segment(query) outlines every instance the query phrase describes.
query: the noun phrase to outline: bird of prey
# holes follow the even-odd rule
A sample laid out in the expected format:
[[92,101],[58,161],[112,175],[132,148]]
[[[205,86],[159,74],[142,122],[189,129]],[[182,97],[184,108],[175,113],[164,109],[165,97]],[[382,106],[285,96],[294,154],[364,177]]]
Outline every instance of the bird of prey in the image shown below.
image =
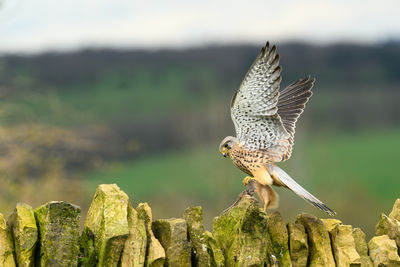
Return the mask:
[[252,190],[246,190],[251,196],[256,191],[264,205],[265,212],[268,208],[276,208],[278,204],[278,196],[271,186],[272,185],[288,188],[308,202],[330,215],[334,215],[336,213],[303,188],[284,171],[273,163],[282,162],[290,158],[294,139],[296,121],[304,109],[306,103],[312,95],[311,89],[316,79],[309,76],[293,83],[279,93],[281,78],[281,68],[279,62],[279,56],[276,52],[276,46],[269,48],[268,42],[258,55],[245,76],[239,88],[232,97],[231,104],[231,116],[235,127],[236,137],[229,136],[223,139],[218,148],[224,157],[229,157],[237,167],[248,175],[242,182],[247,186],[251,185]]

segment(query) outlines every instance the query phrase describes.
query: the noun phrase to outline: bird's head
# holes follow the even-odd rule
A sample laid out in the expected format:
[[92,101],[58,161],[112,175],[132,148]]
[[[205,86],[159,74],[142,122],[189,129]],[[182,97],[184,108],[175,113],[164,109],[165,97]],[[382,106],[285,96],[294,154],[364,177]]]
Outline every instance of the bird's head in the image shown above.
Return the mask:
[[236,137],[228,136],[223,139],[219,146],[219,150],[224,157],[230,156],[230,151],[233,145],[233,144],[237,142],[237,138]]

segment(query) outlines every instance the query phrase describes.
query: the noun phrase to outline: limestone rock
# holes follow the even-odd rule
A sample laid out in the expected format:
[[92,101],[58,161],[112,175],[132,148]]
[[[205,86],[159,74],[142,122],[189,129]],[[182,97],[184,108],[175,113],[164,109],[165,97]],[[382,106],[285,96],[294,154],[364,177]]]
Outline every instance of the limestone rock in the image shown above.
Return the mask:
[[307,265],[308,253],[308,246],[307,235],[304,227],[302,224],[288,223],[289,245],[290,255],[293,267],[303,267]]
[[381,214],[380,220],[376,226],[376,234],[377,236],[382,235],[388,235],[390,239],[391,239],[395,240],[396,244],[400,249],[400,221],[397,220],[387,216],[385,214]]
[[390,239],[387,235],[382,235],[380,236],[376,236],[371,239],[368,244],[370,256],[375,267],[376,266],[383,267],[385,266],[396,267],[400,266],[400,258],[397,253],[397,249],[395,241]]
[[187,229],[187,222],[183,219],[180,218],[176,219],[172,219],[162,219],[154,221],[152,225],[152,229],[155,236],[160,242],[164,249],[166,254],[165,266],[168,267],[191,267],[191,246],[187,239],[188,234]]
[[15,209],[9,218],[8,223],[9,228],[14,240],[14,245],[15,251],[16,261],[19,267],[34,267],[34,253],[38,238],[38,231],[34,214],[32,207],[26,204],[18,203]]
[[0,213],[0,266],[14,267],[16,266],[14,256],[14,252],[12,238],[8,228],[6,224],[6,221],[3,215],[3,214]]
[[396,200],[391,212],[389,215],[390,218],[393,219],[397,219],[395,220],[400,221],[400,198]]
[[81,239],[81,247],[82,253],[81,266],[117,266],[119,260],[126,240],[129,233],[128,221],[127,217],[128,209],[128,196],[115,184],[104,184],[98,186],[93,200],[87,214]]
[[210,256],[207,250],[207,246],[203,235],[204,229],[203,222],[202,209],[199,205],[198,207],[192,207],[185,210],[184,215],[184,219],[186,220],[187,224],[189,238],[192,245],[193,251],[194,260],[198,266],[206,267],[211,265]]
[[267,223],[269,236],[270,236],[272,243],[273,250],[279,264],[283,266],[292,266],[289,250],[288,240],[289,240],[287,227],[279,212],[275,212],[268,215]]
[[207,250],[210,256],[211,266],[222,267],[224,266],[225,262],[224,256],[222,251],[218,245],[214,237],[211,232],[207,231],[206,230],[203,234],[204,239],[207,246]]
[[270,258],[274,264],[276,257],[273,252],[267,226],[267,215],[259,209],[257,200],[249,196],[245,195],[236,206],[232,208],[227,212],[219,217],[214,218],[213,225],[213,234],[218,245],[224,254],[226,266],[263,266],[265,263],[270,264]]
[[34,212],[39,232],[39,252],[36,261],[36,266],[51,267],[77,266],[78,262],[79,246],[80,209],[79,207],[62,201],[52,201],[36,208]]
[[368,254],[368,249],[366,241],[365,233],[359,228],[354,228],[352,232],[353,237],[355,242],[355,246],[356,250],[360,256],[361,260],[361,267],[372,267],[373,265],[371,260]]
[[340,267],[355,266],[361,266],[361,260],[360,256],[356,250],[355,246],[355,242],[352,233],[352,226],[348,225],[343,225],[337,224],[331,232],[331,238],[334,256],[336,262],[336,266]]
[[326,219],[321,219],[321,220],[324,224],[328,231],[329,232],[331,232],[337,225],[341,225],[342,223],[341,221],[333,218],[330,218]]
[[163,267],[165,260],[165,251],[160,243],[155,237],[153,233],[151,225],[152,225],[152,216],[151,209],[147,203],[140,203],[136,209],[139,219],[144,221],[146,230],[147,238],[147,247],[145,267]]
[[138,218],[137,212],[129,202],[128,204],[128,219],[129,235],[125,243],[121,259],[121,267],[135,267],[144,266],[145,261],[147,241],[147,237],[145,225],[144,220]]
[[321,220],[314,216],[307,214],[303,213],[297,216],[296,223],[302,224],[305,228],[306,232],[308,236],[309,250],[309,266],[335,266],[335,262],[333,256],[331,248],[331,244],[329,234],[325,226]]

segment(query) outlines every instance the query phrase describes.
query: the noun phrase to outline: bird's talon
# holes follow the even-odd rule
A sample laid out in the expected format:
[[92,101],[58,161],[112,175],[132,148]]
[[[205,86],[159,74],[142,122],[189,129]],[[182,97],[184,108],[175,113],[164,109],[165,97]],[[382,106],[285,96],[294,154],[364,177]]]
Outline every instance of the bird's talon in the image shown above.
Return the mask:
[[248,176],[243,179],[243,184],[246,186],[250,181],[251,180],[255,178]]

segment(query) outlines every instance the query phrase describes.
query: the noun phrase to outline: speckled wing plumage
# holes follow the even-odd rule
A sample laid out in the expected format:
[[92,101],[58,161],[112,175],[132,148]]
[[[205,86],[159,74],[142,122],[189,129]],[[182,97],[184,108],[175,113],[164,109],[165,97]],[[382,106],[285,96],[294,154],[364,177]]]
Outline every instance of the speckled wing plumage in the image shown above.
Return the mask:
[[[235,126],[236,136],[244,147],[249,150],[260,150],[269,154],[272,161],[277,162],[285,160],[290,157],[293,141],[295,123],[304,108],[305,103],[311,95],[310,90],[314,80],[306,79],[297,81],[281,92],[281,97],[279,94],[279,88],[281,80],[281,68],[279,65],[279,55],[276,54],[276,47],[269,48],[268,42],[258,55],[245,77],[240,87],[233,97],[231,103],[231,115]],[[308,88],[308,93],[304,93],[304,88]]]
[[272,160],[276,162],[281,161],[288,150],[290,136],[285,129],[277,112],[277,104],[279,96],[279,89],[281,78],[281,68],[279,65],[279,55],[276,54],[276,48],[274,45],[270,51],[268,43],[261,51],[246,75],[240,87],[233,97],[231,104],[231,114],[236,130],[236,136],[245,148],[251,150],[263,150],[270,154]]

